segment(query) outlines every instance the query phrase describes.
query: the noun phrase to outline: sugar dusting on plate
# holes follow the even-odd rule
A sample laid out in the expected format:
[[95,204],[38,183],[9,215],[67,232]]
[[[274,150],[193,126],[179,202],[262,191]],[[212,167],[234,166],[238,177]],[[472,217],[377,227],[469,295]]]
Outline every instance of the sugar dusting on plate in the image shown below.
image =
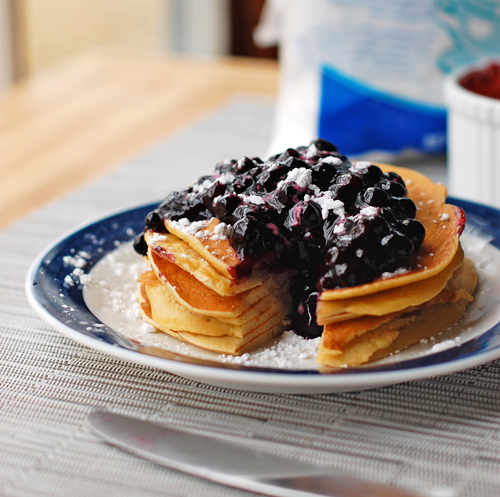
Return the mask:
[[250,366],[267,366],[271,363],[275,367],[279,369],[292,369],[296,367],[296,361],[299,360],[315,359],[318,351],[320,338],[312,339],[306,339],[298,335],[291,330],[288,330],[269,344],[264,347],[253,352],[243,354],[242,356],[221,355],[223,362],[230,362],[236,364],[242,364]]

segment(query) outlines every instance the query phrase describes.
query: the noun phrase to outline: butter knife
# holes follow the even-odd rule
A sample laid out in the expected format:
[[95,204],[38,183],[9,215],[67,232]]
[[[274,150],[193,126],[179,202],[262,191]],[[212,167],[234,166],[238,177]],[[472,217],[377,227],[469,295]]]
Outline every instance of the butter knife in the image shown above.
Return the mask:
[[416,495],[391,487],[365,481],[337,473],[329,469],[267,454],[231,443],[204,436],[191,434],[146,421],[115,414],[105,411],[95,411],[88,415],[88,421],[94,432],[107,442],[148,460],[167,467],[229,486],[272,496],[287,497],[315,497],[319,496],[342,497],[416,497]]

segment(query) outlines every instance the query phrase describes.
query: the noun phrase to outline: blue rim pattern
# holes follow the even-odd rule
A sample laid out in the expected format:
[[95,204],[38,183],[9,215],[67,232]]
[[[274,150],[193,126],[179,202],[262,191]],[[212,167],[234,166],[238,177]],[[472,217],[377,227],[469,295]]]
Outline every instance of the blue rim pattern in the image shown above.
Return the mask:
[[[34,263],[27,278],[27,290],[32,300],[46,316],[58,321],[73,331],[96,341],[131,351],[137,350],[134,343],[97,319],[87,307],[83,299],[83,288],[81,284],[67,284],[64,280],[71,269],[63,259],[68,256],[72,257],[83,251],[88,255],[85,270],[86,274],[103,257],[116,248],[119,244],[128,242],[144,229],[144,217],[159,204],[153,203],[124,211],[108,216],[76,229],[47,249]],[[450,363],[471,357],[497,351],[500,357],[500,322],[483,334],[459,346],[426,356],[390,364],[365,366],[338,370],[336,374],[345,375],[379,373],[420,368],[439,364]],[[500,211],[491,207],[449,197],[448,202],[461,207],[466,212],[468,225],[477,227],[487,236],[491,237],[491,244],[500,249]],[[301,375],[324,375],[316,370],[282,370],[242,365],[237,369],[256,372]],[[163,361],[172,362],[168,358]]]

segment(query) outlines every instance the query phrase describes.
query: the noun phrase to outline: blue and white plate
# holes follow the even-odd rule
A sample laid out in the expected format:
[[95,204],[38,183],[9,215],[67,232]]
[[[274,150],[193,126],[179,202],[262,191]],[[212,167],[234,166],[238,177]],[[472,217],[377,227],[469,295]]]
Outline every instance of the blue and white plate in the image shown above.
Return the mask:
[[463,208],[468,216],[467,229],[462,239],[466,253],[475,261],[479,276],[479,283],[474,302],[470,305],[463,321],[453,329],[442,334],[433,341],[422,342],[385,359],[361,367],[327,371],[320,371],[314,361],[314,344],[289,336],[273,346],[271,355],[268,348],[237,359],[208,352],[183,343],[161,332],[152,333],[139,317],[135,297],[137,276],[143,270],[141,258],[132,250],[131,241],[143,228],[145,215],[158,204],[145,205],[111,215],[77,228],[58,240],[42,253],[33,264],[27,277],[26,290],[29,301],[39,316],[67,337],[95,350],[132,362],[161,369],[191,379],[223,387],[272,393],[330,393],[371,388],[451,373],[483,364],[500,356],[500,211],[489,207],[450,198],[450,202]]

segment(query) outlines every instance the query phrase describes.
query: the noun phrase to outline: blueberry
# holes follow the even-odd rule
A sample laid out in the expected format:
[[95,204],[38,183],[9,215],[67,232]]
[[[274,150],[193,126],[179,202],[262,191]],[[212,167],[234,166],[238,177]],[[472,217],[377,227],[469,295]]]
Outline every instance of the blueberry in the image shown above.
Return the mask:
[[319,187],[323,190],[327,190],[331,184],[336,175],[338,170],[333,164],[325,162],[320,162],[312,167],[312,183]]
[[302,190],[297,190],[294,184],[289,183],[284,185],[278,190],[274,194],[275,198],[284,206],[290,207],[301,201],[306,193]]
[[291,148],[289,148],[284,152],[278,155],[276,159],[277,162],[285,162],[287,159],[292,158],[297,158],[301,155],[295,149]]
[[151,229],[155,231],[161,232],[165,232],[166,230],[163,220],[159,213],[157,211],[153,211],[149,213],[148,214],[145,219],[145,224],[146,228]]
[[398,226],[398,221],[394,215],[393,210],[387,207],[383,207],[380,212],[382,216],[387,221],[392,225],[394,226]]
[[381,169],[377,165],[370,164],[362,174],[363,181],[364,181],[366,186],[371,186],[379,182],[383,174]]
[[395,257],[409,257],[413,251],[414,247],[412,241],[406,236],[396,231],[392,231],[384,237],[381,241],[381,245],[385,251],[388,257],[386,258]]
[[312,228],[315,228],[321,225],[323,220],[320,207],[311,202],[307,203],[301,201],[296,204],[293,207],[289,212],[287,217],[284,223],[285,227],[291,230],[300,228],[300,232],[304,233]]
[[225,192],[226,188],[226,184],[222,184],[217,181],[215,181],[208,189],[204,195],[204,205],[209,209],[211,209],[214,198],[222,196]]
[[159,214],[163,219],[178,220],[183,218],[187,218],[192,221],[204,220],[212,216],[205,205],[203,196],[198,195],[191,193],[182,196],[182,200],[177,198],[169,202],[164,202],[158,209]]
[[175,191],[169,194],[164,202],[159,207],[157,210],[160,216],[165,219],[177,220],[186,217],[186,213],[189,209],[189,205],[188,201],[192,193],[192,188],[186,188],[186,189]]
[[396,197],[403,197],[407,195],[406,188],[400,183],[392,181],[383,180],[376,185],[381,188],[389,195]]
[[336,152],[338,151],[337,147],[329,141],[319,138],[311,142],[311,145],[314,145],[317,149],[321,151]]
[[290,167],[284,164],[275,163],[262,172],[256,184],[256,190],[260,192],[269,192],[273,191],[276,187],[279,181],[286,178],[287,174],[290,170]]
[[217,164],[215,168],[215,171],[221,174],[226,173],[232,173],[237,163],[237,161],[233,160],[228,160]]
[[255,182],[254,178],[250,175],[245,175],[234,182],[228,190],[232,190],[234,193],[239,194],[246,192],[250,190],[255,190]]
[[237,219],[241,219],[249,214],[255,214],[256,210],[256,206],[251,205],[253,204],[249,204],[241,203],[233,212],[233,217]]
[[422,223],[415,219],[404,219],[398,223],[397,228],[398,230],[412,240],[416,251],[421,247],[425,237],[425,229]]
[[389,203],[389,199],[387,194],[382,188],[374,187],[368,187],[362,196],[362,203],[370,206],[381,207],[387,206]]
[[416,207],[414,203],[410,198],[404,197],[399,198],[395,197],[390,200],[390,205],[397,219],[412,218],[416,217]]
[[251,215],[246,215],[234,224],[232,228],[231,237],[232,241],[245,248],[247,253],[252,256],[258,257],[264,254],[271,249],[273,242],[273,233],[259,222],[255,216]]
[[148,251],[148,246],[145,240],[144,236],[144,232],[143,232],[139,234],[134,238],[133,246],[134,250],[140,255],[144,255],[143,256],[147,255]]
[[329,188],[334,194],[335,198],[343,202],[345,207],[348,208],[354,204],[358,195],[363,188],[363,181],[357,176],[349,174],[344,174],[337,177],[334,184]]
[[308,284],[299,284],[294,287],[292,294],[294,297],[293,319],[294,327],[298,334],[309,339],[313,339],[321,336],[324,327],[316,325],[316,311],[318,292],[315,290],[314,285]]
[[214,213],[217,218],[222,221],[228,223],[232,223],[234,218],[232,215],[237,207],[243,202],[236,194],[230,194],[220,197],[216,202],[214,208]]
[[405,187],[407,187],[406,186],[403,179],[396,173],[392,172],[387,172],[383,174],[383,176],[384,178],[392,182],[396,182],[400,184]]
[[246,245],[250,240],[249,235],[251,234],[252,228],[256,229],[257,223],[256,219],[253,216],[247,215],[240,219],[233,225],[232,230],[231,237],[232,241],[238,245]]
[[247,157],[242,157],[244,158],[239,159],[234,169],[234,174],[236,175],[240,175],[244,174],[254,168],[256,165],[251,159]]
[[319,226],[323,223],[323,219],[321,209],[317,204],[313,202],[308,202],[302,212],[301,221],[303,226],[307,228],[314,228]]

